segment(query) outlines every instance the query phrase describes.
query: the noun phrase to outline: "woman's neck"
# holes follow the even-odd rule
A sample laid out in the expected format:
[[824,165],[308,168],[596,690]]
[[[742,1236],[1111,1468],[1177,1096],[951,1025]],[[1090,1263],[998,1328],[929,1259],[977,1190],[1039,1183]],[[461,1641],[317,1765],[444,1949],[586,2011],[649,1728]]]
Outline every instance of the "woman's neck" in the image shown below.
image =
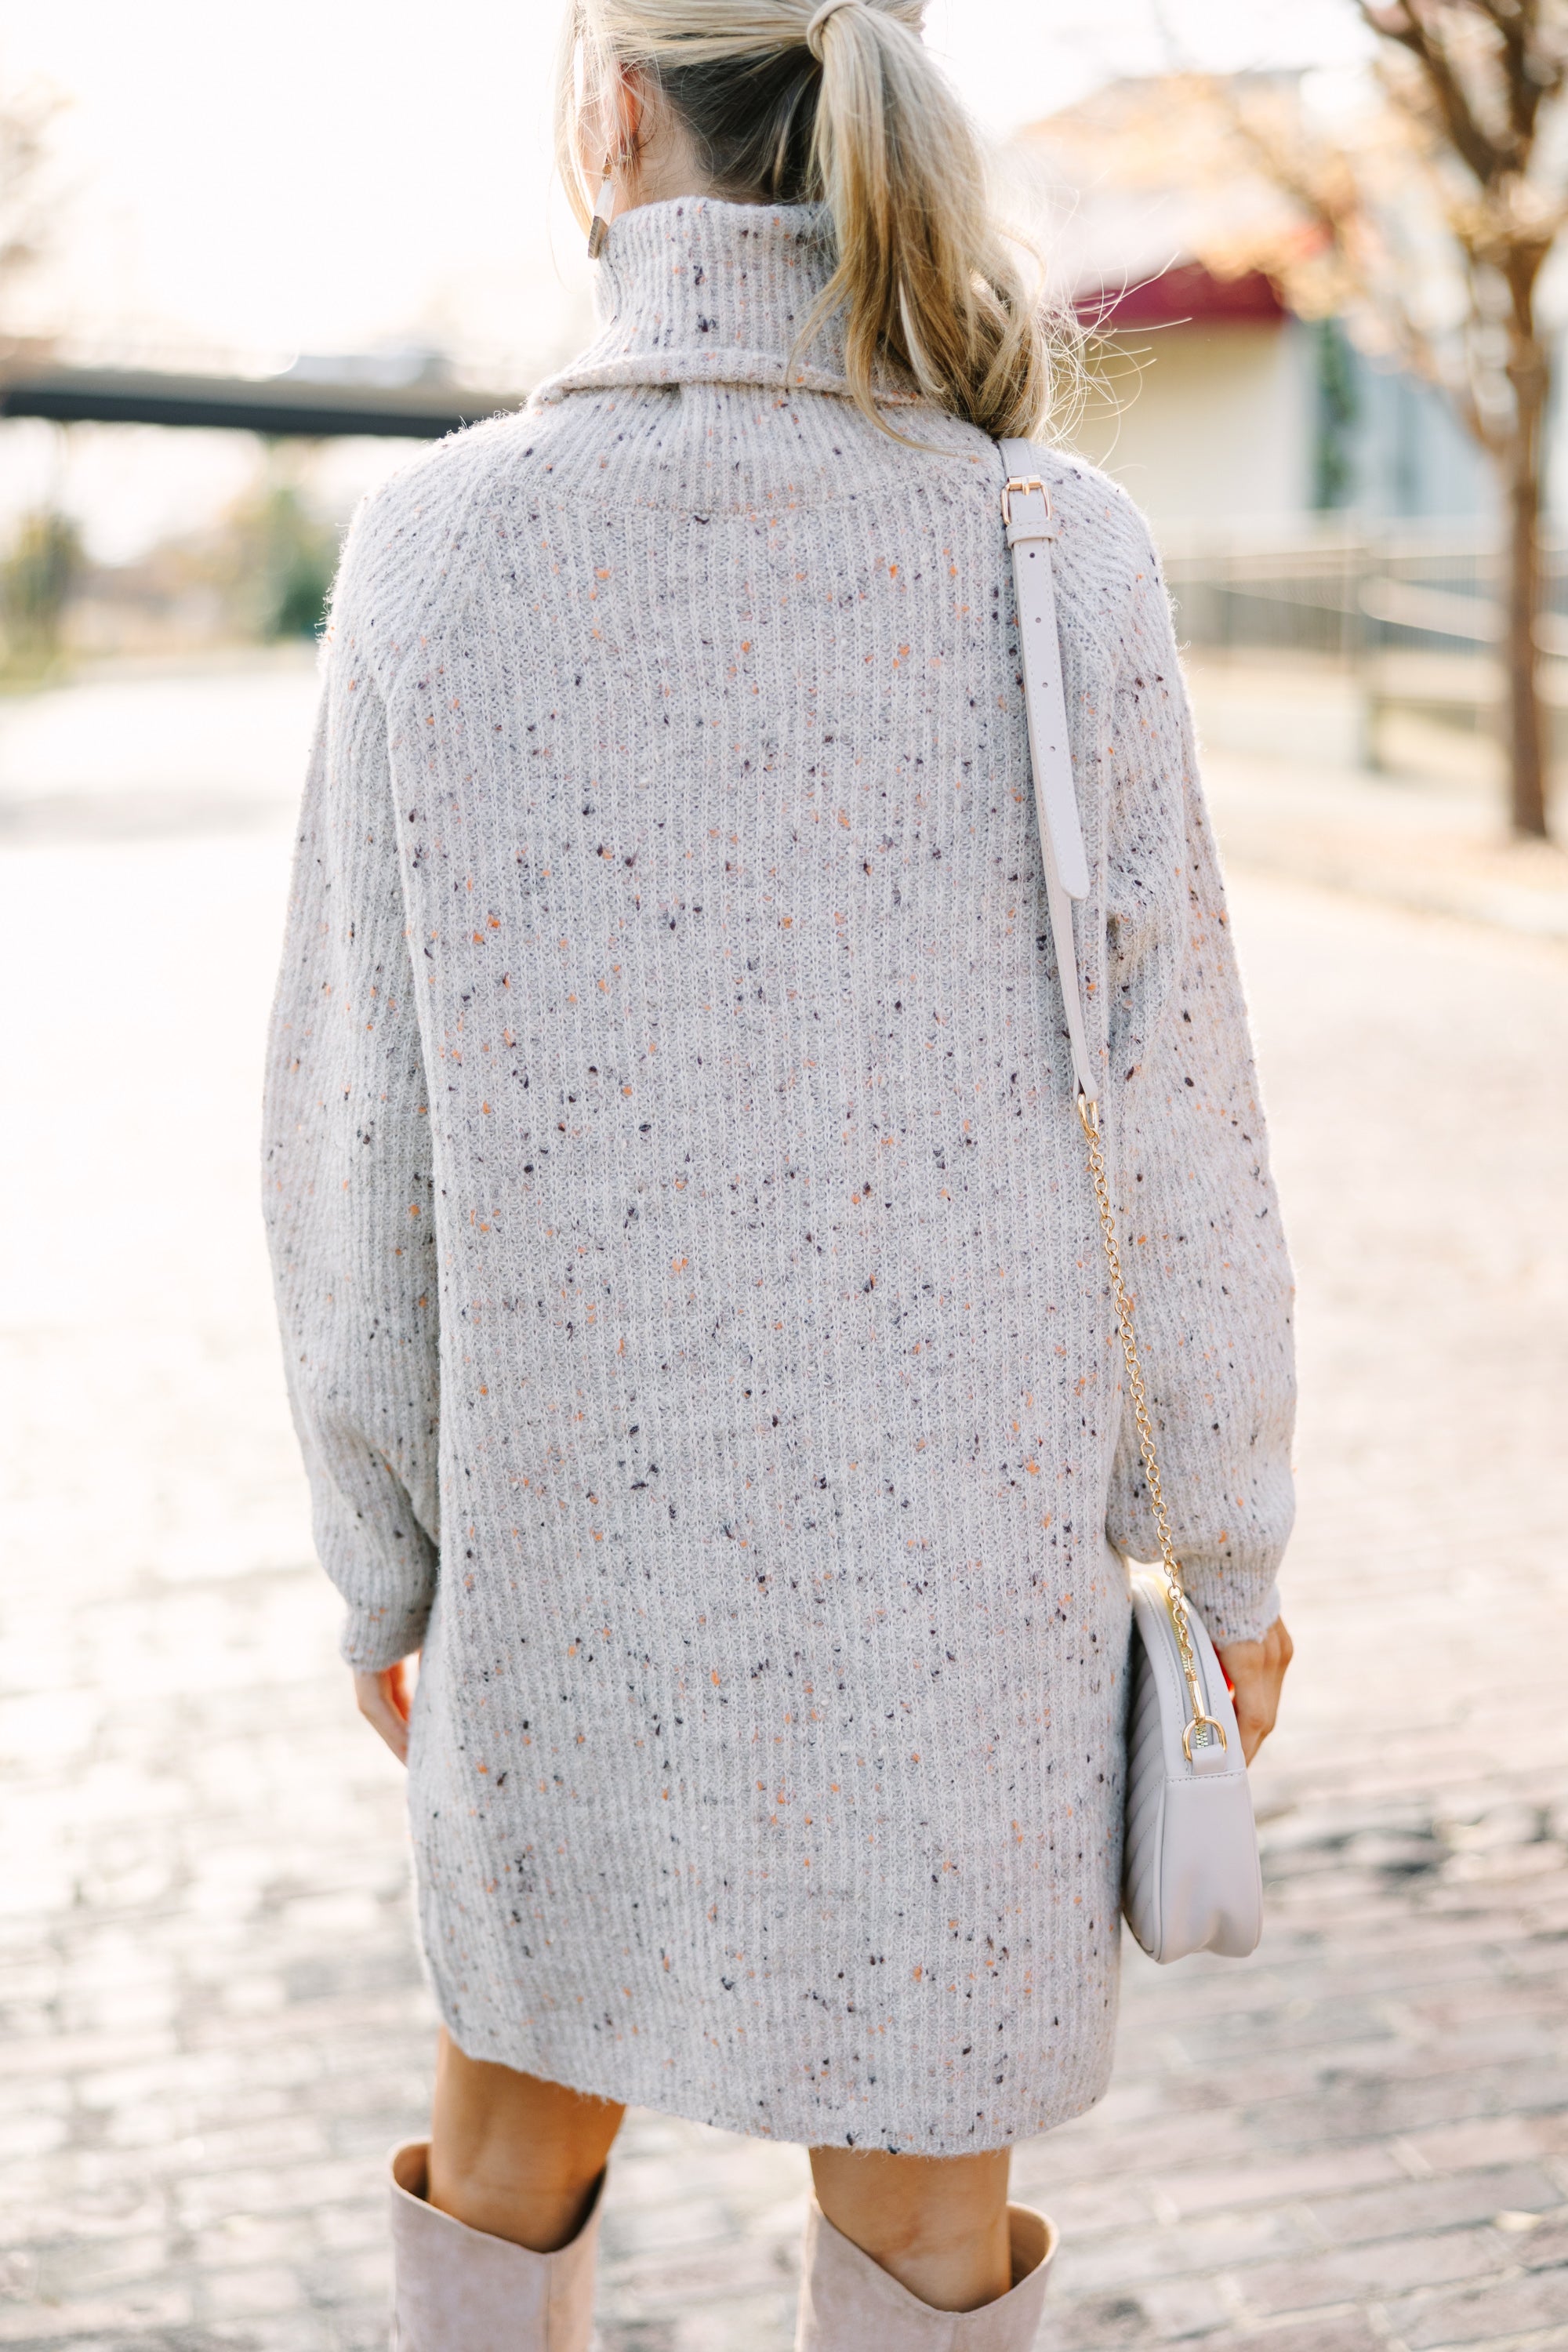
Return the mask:
[[627,84],[628,100],[636,109],[635,121],[626,126],[633,133],[633,152],[616,173],[617,215],[682,198],[713,198],[735,204],[760,204],[770,201],[759,193],[724,189],[715,185],[704,166],[696,142],[670,104],[649,95],[639,76]]

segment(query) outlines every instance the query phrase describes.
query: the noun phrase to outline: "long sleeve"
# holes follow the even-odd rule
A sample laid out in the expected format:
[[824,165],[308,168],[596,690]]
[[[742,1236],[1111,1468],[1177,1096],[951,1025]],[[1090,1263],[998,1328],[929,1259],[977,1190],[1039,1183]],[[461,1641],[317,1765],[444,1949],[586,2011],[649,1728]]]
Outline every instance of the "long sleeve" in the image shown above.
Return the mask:
[[439,1394],[437,1276],[428,1100],[398,866],[384,706],[369,675],[343,676],[353,657],[332,646],[306,786],[281,968],[268,1042],[264,1141],[264,1202],[292,1409],[310,1478],[319,1557],[348,1604],[342,1651],[355,1668],[381,1669],[420,1645],[435,1592],[438,1549],[437,1461]]
[[[1193,730],[1165,593],[1152,552],[1140,569],[1120,650],[1110,740],[1112,779],[1108,903],[1109,1066],[1105,1089],[1119,1221],[1167,1506],[1189,1590],[1216,1639],[1253,1639],[1279,1613],[1275,1577],[1294,1516],[1290,1451],[1294,1410],[1292,1277],[1268,1162],[1262,1107],[1218,861],[1198,779]],[[1130,1406],[1125,1412],[1110,1489],[1107,1529],[1119,1547],[1137,1559],[1156,1559],[1158,1549]]]

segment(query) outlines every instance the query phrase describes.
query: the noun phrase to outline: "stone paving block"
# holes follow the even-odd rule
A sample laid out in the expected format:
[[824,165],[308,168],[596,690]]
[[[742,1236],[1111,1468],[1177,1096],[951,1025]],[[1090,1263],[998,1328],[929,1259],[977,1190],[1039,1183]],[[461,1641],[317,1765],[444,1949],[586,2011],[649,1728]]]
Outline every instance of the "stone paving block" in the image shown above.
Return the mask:
[[[675,2352],[678,2325],[674,2320],[608,2319],[599,2314],[593,2340],[593,2352]],[[779,2333],[782,2322],[777,2319],[769,2302],[764,2300],[762,2313],[752,2317],[748,2340],[767,2344],[784,2340]]]
[[297,2264],[315,2249],[319,2238],[314,2215],[264,2218],[244,2211],[233,2213],[223,2222],[198,2234],[189,2258],[196,2273],[220,2270],[251,2269],[270,2264]]
[[1161,2168],[1156,2188],[1173,2219],[1215,2210],[1241,2210],[1250,2206],[1312,2198],[1336,2191],[1363,2192],[1405,2181],[1409,2175],[1388,2142],[1375,2142],[1316,2149],[1289,2157],[1190,2171],[1173,2166]]
[[41,2248],[52,2241],[79,2242],[86,2247],[100,2240],[121,2241],[176,2226],[161,2186],[142,2179],[94,2179],[89,2168],[79,2162],[66,2178],[37,2182],[30,2193],[24,2187],[17,2205],[27,2212],[32,2224],[34,2247]]
[[353,2315],[386,2308],[390,2293],[391,2263],[384,2225],[365,2231],[363,2243],[351,2248],[336,2247],[300,2266],[312,2301],[321,2307],[341,2306]]
[[57,2345],[67,2339],[93,2344],[117,2335],[144,2340],[149,2332],[187,2326],[193,2318],[193,2301],[188,2286],[172,2282],[112,2299],[83,2299],[64,2306],[47,2305],[36,2297],[18,2305],[0,2304],[0,2344],[10,2346],[37,2342]]
[[71,2137],[70,2122],[64,2112],[42,2114],[24,2112],[0,2116],[0,2165],[31,2165],[52,2152],[68,2146]]
[[753,2291],[735,2298],[727,2309],[697,2307],[682,2315],[672,2334],[673,2352],[732,2352],[735,2345],[788,2343],[794,2331],[795,2298],[793,2292],[785,2297]]
[[1126,2292],[1068,2302],[1064,2298],[1048,2295],[1035,2352],[1121,2352],[1121,2347],[1147,2347],[1153,2339],[1152,2322],[1141,2298]]
[[202,2318],[232,2318],[294,2313],[306,2299],[300,2271],[293,2265],[241,2266],[219,2268],[203,2275],[196,2289],[198,2312]]
[[1506,2336],[1488,2339],[1479,2347],[1468,2347],[1466,2352],[1564,2352],[1568,2346],[1568,2325],[1561,2326],[1531,2327],[1522,2334],[1509,2333]]
[[1426,2231],[1468,2223],[1490,2222],[1499,2212],[1550,2212],[1563,2205],[1562,2185],[1541,2166],[1458,2173],[1332,2199],[1314,2198],[1304,2210],[1328,2244],[1348,2244],[1398,2235],[1409,2230]]
[[1264,2331],[1223,2329],[1201,2337],[1202,2352],[1390,2352],[1389,2339],[1383,2326],[1362,2311],[1345,2311],[1335,2314],[1315,2312],[1310,2318],[1271,2325]]
[[1428,2075],[1413,2070],[1400,2053],[1383,2075],[1371,2074],[1347,2083],[1327,2074],[1310,2095],[1248,2108],[1246,2124],[1255,2144],[1269,2150],[1416,2134],[1428,2127],[1518,2112],[1554,2114],[1568,2106],[1568,2070],[1543,2053],[1537,2064],[1470,2069],[1445,2067]]
[[1020,2148],[1013,2168],[1013,2198],[1048,2212],[1068,2242],[1074,2242],[1105,2233],[1145,2230],[1151,2221],[1176,2219],[1174,2210],[1163,2207],[1156,2185],[1136,2175],[1097,2179],[1073,2178],[1070,2170],[1054,2174],[1037,2162],[1037,2142]]
[[1260,2065],[1294,2060],[1309,2063],[1325,2048],[1338,2053],[1358,2045],[1380,2047],[1387,2039],[1386,1994],[1380,1986],[1376,1995],[1360,2000],[1317,2003],[1287,1998],[1265,2008],[1209,2017],[1200,2024],[1184,2021],[1173,2039],[1185,2064],[1232,2079],[1245,2067],[1249,2083]]
[[1421,2167],[1435,2172],[1467,2169],[1537,2156],[1568,2155],[1568,2111],[1549,2110],[1543,2114],[1515,2114],[1479,2117],[1408,2136],[1400,2145]]
[[1563,2290],[1568,2294],[1568,2204],[1563,2204],[1527,2232],[1520,2232],[1517,2257],[1526,2270],[1556,2268],[1564,2271]]
[[1510,1944],[1509,1967],[1511,1975],[1522,1979],[1537,1975],[1560,1976],[1563,1967],[1563,1940],[1560,1933],[1542,1933]]
[[[142,2352],[218,2352],[218,2347],[232,2347],[232,2352],[347,2352],[353,2339],[344,2333],[340,2314],[306,2308],[280,2315],[252,2315],[240,2321],[209,2321],[198,2331],[192,2331],[166,2347],[142,2347]],[[362,2339],[367,2352],[372,2343],[382,2352],[385,2333],[384,2325],[372,2336]]]
[[723,2304],[728,2296],[770,2282],[783,2293],[782,2282],[787,2283],[790,2294],[798,2275],[799,2221],[784,2233],[750,2233],[737,2216],[727,2236],[703,2245],[665,2249],[602,2242],[601,2289],[605,2308],[624,2317],[666,2318],[690,2306]]
[[1401,2008],[1411,2030],[1425,2036],[1440,2037],[1449,2048],[1468,2059],[1494,2053],[1505,2041],[1510,2047],[1535,2048],[1542,2030],[1550,2031],[1563,2017],[1563,1979],[1542,1977],[1521,1983],[1495,1972],[1489,1981],[1467,1983],[1458,1993],[1448,1988],[1440,1992],[1413,1997],[1407,1990],[1401,1997]]
[[40,2303],[62,2305],[80,2300],[94,2300],[155,2281],[171,2267],[167,2232],[142,2231],[102,2235],[77,2232],[67,2242],[41,2243],[37,2249],[36,2283],[31,2290]]
[[331,2255],[369,2251],[384,2263],[386,2234],[384,2209],[380,2200],[372,2198],[311,2206],[315,2239],[322,2252]]
[[286,2180],[297,2167],[331,2158],[330,2134],[321,2119],[306,2111],[253,2116],[247,2114],[223,2126],[209,2123],[199,2136],[184,2135],[134,2160],[150,2173],[163,2171],[178,2179],[225,2173],[243,2167],[256,2167]]
[[1194,2273],[1184,2277],[1144,2282],[1136,2291],[1152,2340],[1161,2344],[1205,2337],[1234,2317],[1235,2300],[1227,2278]]
[[1248,2314],[1261,2316],[1303,2311],[1315,2303],[1338,2304],[1363,2296],[1383,2301],[1411,2287],[1479,2278],[1499,2272],[1509,2262],[1509,2254],[1494,2231],[1471,2228],[1428,2233],[1415,2232],[1365,2245],[1331,2245],[1309,2261],[1258,2265],[1236,2275]]
[[1229,2272],[1242,2264],[1315,2256],[1323,2242],[1300,2209],[1276,2207],[1236,2214],[1220,2214],[1156,2229],[1120,2231],[1067,2240],[1058,2259],[1056,2284],[1066,2296],[1106,2292],[1121,2284],[1143,2295],[1150,2284]]
[[1019,2160],[1030,2166],[1032,2177],[1103,2182],[1144,2175],[1156,2176],[1165,2168],[1179,2168],[1197,2148],[1207,2161],[1218,2165],[1236,2158],[1243,2161],[1261,2155],[1241,2110],[1217,2103],[1167,2114],[1160,2113],[1152,2097],[1146,2103],[1149,2112],[1129,2117],[1122,2107],[1108,2097],[1101,2106],[1068,2123],[1045,2139],[1029,2144]]
[[640,2210],[621,2209],[612,2217],[606,2210],[605,2229],[610,2252],[628,2260],[651,2252],[683,2263],[692,2258],[696,2251],[731,2242],[733,2231],[732,2217],[723,2201],[697,2194],[670,2199]]
[[93,2076],[142,2069],[161,2070],[177,2056],[178,2044],[174,2031],[130,2032],[118,2029],[80,2031],[75,2033],[53,2035],[47,2031],[47,2020],[39,2020],[31,2031],[19,2030],[7,2055],[7,2076],[18,2085],[31,2078],[43,2077],[46,2095],[57,2087],[62,2074]]
[[1412,2352],[1447,2352],[1447,2347],[1489,2346],[1496,2340],[1523,2336],[1533,2343],[1535,2331],[1568,2334],[1568,2281],[1549,2274],[1516,2277],[1408,2301],[1390,2301],[1385,2309],[1393,2338]]

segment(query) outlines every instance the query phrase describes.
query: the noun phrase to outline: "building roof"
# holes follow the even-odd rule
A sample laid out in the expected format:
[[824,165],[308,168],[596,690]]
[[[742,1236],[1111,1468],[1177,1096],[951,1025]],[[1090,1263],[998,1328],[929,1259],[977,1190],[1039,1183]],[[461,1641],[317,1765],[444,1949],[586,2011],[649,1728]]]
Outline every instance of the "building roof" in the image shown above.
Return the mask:
[[[1285,199],[1261,174],[1215,170],[1211,109],[1202,102],[1197,78],[1179,76],[1121,79],[1016,133],[1005,156],[1013,209],[1023,216],[1045,258],[1052,290],[1089,322],[1117,331],[1185,323],[1278,322],[1287,312],[1277,287],[1245,257],[1263,223],[1288,215]],[[1234,271],[1215,258],[1231,245],[1238,255]]]

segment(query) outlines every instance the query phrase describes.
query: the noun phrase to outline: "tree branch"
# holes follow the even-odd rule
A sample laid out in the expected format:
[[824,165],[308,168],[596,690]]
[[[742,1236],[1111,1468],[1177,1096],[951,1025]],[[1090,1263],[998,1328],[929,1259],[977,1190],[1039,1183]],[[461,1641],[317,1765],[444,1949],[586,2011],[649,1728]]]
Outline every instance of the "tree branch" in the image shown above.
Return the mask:
[[1416,13],[1415,0],[1391,0],[1391,5],[1378,5],[1378,0],[1356,0],[1359,13],[1371,30],[1385,40],[1404,48],[1415,58],[1436,106],[1450,144],[1481,186],[1489,188],[1509,171],[1521,168],[1512,144],[1505,152],[1484,128],[1470,101],[1440,36]]

